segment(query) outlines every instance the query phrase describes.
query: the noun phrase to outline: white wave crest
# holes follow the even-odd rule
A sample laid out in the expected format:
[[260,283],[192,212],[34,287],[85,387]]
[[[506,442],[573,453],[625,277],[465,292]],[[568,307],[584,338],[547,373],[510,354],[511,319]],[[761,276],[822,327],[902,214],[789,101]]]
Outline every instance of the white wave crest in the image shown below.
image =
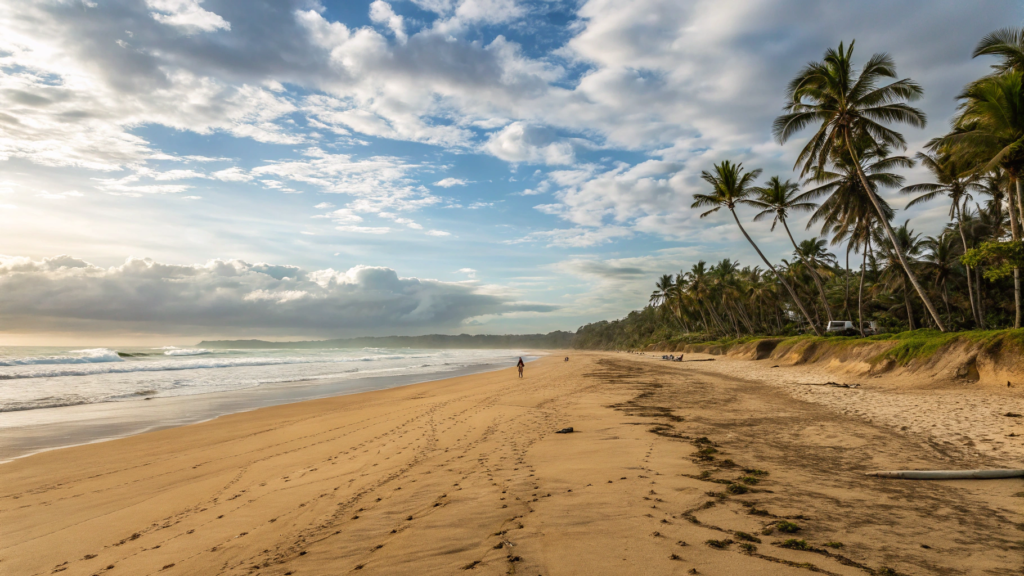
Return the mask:
[[0,360],[0,366],[19,366],[65,364],[85,364],[115,362],[124,362],[115,350],[103,348],[90,349],[74,350],[67,353],[73,355],[61,356],[29,357],[4,360]]
[[213,353],[209,350],[205,349],[166,349],[163,355],[172,356],[188,356],[203,355]]

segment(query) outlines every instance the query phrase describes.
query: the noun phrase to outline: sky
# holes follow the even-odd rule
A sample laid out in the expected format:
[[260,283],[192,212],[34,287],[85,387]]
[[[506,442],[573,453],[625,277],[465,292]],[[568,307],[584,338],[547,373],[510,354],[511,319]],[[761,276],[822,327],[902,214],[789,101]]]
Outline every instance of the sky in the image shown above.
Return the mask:
[[[726,213],[700,219],[691,196],[706,190],[699,173],[726,158],[798,182],[793,163],[806,133],[781,146],[772,139],[771,122],[781,112],[785,84],[805,65],[842,41],[856,40],[856,63],[878,51],[892,54],[899,74],[923,85],[927,128],[902,128],[912,154],[948,128],[958,91],[992,64],[969,56],[980,37],[1003,26],[1024,26],[1024,5],[1012,0],[953,0],[829,2],[782,0],[245,0],[0,0],[0,344],[186,342],[201,338],[312,338],[425,333],[532,333],[575,329],[588,322],[619,317],[646,304],[657,276],[688,268],[699,259],[761,264]],[[773,261],[792,254],[785,235],[741,209],[748,231]],[[919,232],[935,235],[946,222],[947,207],[937,202],[897,214]],[[797,217],[790,226],[799,240],[817,235]],[[883,194],[901,210],[909,198],[888,190]],[[928,180],[916,167],[905,172],[909,183]]]

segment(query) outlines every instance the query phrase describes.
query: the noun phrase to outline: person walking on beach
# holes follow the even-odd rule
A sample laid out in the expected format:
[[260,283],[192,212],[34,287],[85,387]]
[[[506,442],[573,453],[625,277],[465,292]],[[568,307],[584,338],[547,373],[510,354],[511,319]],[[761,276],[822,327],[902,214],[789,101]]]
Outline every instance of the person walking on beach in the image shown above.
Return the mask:
[[520,357],[517,364],[519,378],[523,378],[523,373],[525,364],[522,358],[523,357]]

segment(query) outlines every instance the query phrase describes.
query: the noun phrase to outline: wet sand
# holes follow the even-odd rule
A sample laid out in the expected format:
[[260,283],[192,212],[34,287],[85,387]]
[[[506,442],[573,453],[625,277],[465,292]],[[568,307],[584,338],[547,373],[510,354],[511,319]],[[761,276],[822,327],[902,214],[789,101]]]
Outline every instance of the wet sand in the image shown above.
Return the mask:
[[98,442],[205,421],[221,416],[277,405],[383,389],[483,372],[497,369],[493,364],[478,364],[443,372],[420,374],[399,374],[343,379],[328,379],[309,382],[288,382],[230,391],[201,394],[163,397],[9,412],[0,412],[0,464],[24,456],[48,450]]
[[[996,451],[941,450],[922,424],[905,430],[856,410],[899,394],[878,386],[827,401],[800,397],[794,383],[758,381],[718,361],[672,364],[632,355],[570,352],[569,364],[557,353],[530,364],[522,381],[510,369],[394,389],[271,407],[193,425],[39,454],[0,465],[0,574],[312,574],[810,574],[1020,574],[1024,558],[1024,480],[918,482],[867,478],[862,473],[871,469],[1003,467],[1007,458]],[[950,399],[975,400],[980,392],[944,390]],[[747,362],[749,376],[762,375],[770,368],[762,362]],[[935,410],[921,410],[914,419],[941,418]],[[577,429],[572,435],[553,433],[566,425]],[[795,533],[782,532],[779,522],[792,523]]]

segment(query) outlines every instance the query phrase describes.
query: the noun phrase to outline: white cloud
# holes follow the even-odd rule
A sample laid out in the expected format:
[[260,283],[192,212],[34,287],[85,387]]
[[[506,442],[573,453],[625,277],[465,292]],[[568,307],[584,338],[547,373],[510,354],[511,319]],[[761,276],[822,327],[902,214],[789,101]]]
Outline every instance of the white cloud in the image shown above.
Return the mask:
[[36,194],[36,196],[44,199],[55,200],[62,200],[71,197],[81,197],[84,195],[82,193],[72,190],[74,191],[70,191],[59,193],[52,193],[44,191]]
[[625,238],[633,236],[633,232],[627,228],[616,226],[607,226],[602,228],[591,229],[579,227],[568,229],[561,229],[533,232],[522,238],[505,242],[509,244],[544,242],[550,247],[572,247],[577,248],[588,247],[603,244],[619,238]]
[[211,173],[211,177],[218,180],[226,182],[246,182],[250,181],[254,178],[242,169],[238,167],[233,167]]
[[274,190],[283,192],[287,194],[292,194],[301,193],[301,192],[285,185],[282,182],[275,180],[264,179],[259,182],[267,189]]
[[393,10],[390,4],[381,0],[374,0],[370,6],[370,17],[373,22],[386,25],[392,32],[398,41],[404,43],[408,39],[404,29],[404,21],[403,17],[396,14]]
[[46,331],[69,325],[82,332],[122,329],[127,332],[205,332],[211,329],[252,330],[332,334],[382,334],[408,330],[435,331],[453,327],[474,316],[529,310],[548,311],[554,307],[515,303],[510,297],[462,283],[450,283],[401,277],[392,269],[359,265],[342,272],[329,269],[307,272],[301,268],[231,260],[213,260],[204,264],[185,266],[164,264],[148,259],[130,258],[121,266],[102,268],[68,255],[39,260],[22,257],[0,256],[0,315],[6,330],[18,332]]
[[520,122],[514,122],[492,135],[484,147],[486,151],[503,160],[518,163],[542,163],[552,165],[560,165],[573,164],[575,160],[575,154],[572,145],[567,142],[557,140],[551,131],[533,126]]
[[476,277],[476,270],[471,268],[461,268],[455,272],[461,274],[465,274],[471,279]]
[[438,230],[428,230],[425,234],[429,236],[440,237],[444,237],[451,236],[450,232]]
[[343,232],[350,232],[377,235],[388,233],[391,229],[388,227],[369,227],[350,225],[343,225],[341,226],[337,226],[336,229]]
[[336,206],[334,204],[327,202],[322,202],[314,206],[314,208],[319,209],[328,209],[333,208]]
[[159,181],[170,181],[186,179],[206,178],[206,175],[192,170],[180,170],[171,170],[152,174],[153,179]]
[[447,188],[457,186],[464,186],[469,183],[465,180],[457,178],[448,177],[434,183],[435,187],[436,186]]
[[231,29],[230,23],[226,21],[220,16],[212,12],[205,10],[200,7],[202,0],[146,0],[147,6],[154,10],[151,14],[154,19],[164,24],[180,27],[191,33],[199,31],[208,32]]

